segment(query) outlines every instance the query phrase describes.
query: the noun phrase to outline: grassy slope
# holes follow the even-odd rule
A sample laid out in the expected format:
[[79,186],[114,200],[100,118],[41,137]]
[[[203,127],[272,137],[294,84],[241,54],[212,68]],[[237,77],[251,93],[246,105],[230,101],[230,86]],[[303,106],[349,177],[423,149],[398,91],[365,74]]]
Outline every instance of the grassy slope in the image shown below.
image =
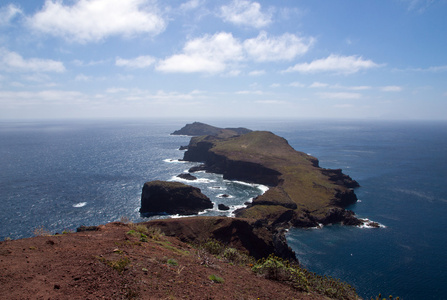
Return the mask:
[[[314,166],[315,158],[304,153],[295,150],[290,146],[286,140],[269,132],[259,131],[255,131],[244,135],[216,142],[211,150],[217,154],[224,155],[232,160],[244,161],[258,163],[281,173],[281,178],[283,181],[279,186],[271,189],[257,200],[267,200],[286,203],[291,202],[297,203],[298,211],[307,210],[311,212],[315,215],[324,215],[329,207],[331,207],[331,201],[337,189],[342,190],[346,188],[329,181],[327,176],[321,173],[320,168]],[[258,218],[262,215],[273,213],[277,214],[288,210],[282,207],[264,207],[260,205],[251,208],[246,211],[244,216]]]

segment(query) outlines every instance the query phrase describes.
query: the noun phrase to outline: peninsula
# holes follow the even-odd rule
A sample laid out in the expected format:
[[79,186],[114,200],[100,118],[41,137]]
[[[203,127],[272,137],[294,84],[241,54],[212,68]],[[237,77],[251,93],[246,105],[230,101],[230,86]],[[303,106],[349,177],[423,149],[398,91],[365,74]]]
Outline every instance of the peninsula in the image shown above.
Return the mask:
[[339,223],[347,225],[362,225],[364,221],[355,217],[354,213],[345,209],[349,205],[358,201],[353,189],[359,186],[357,182],[345,174],[339,169],[326,169],[319,167],[319,163],[316,158],[305,153],[297,151],[291,147],[285,139],[266,131],[251,131],[244,134],[229,137],[222,135],[207,135],[192,138],[184,155],[184,160],[205,163],[199,168],[195,168],[191,171],[202,169],[210,172],[222,174],[225,179],[238,180],[267,185],[270,189],[265,193],[257,197],[244,208],[236,212],[236,217],[264,221],[273,226],[286,228],[293,227],[312,227],[329,224]]

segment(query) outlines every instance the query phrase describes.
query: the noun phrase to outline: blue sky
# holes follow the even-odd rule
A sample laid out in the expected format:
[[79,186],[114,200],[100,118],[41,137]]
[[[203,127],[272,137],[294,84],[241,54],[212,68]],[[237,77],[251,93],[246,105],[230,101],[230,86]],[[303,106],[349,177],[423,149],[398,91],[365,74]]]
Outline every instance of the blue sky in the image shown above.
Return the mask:
[[153,118],[164,117],[199,118],[204,117],[309,118],[416,119],[447,120],[447,0],[368,0],[257,1],[239,0],[217,1],[206,0],[176,1],[136,0],[56,0],[6,1],[0,3],[0,119],[119,118]]

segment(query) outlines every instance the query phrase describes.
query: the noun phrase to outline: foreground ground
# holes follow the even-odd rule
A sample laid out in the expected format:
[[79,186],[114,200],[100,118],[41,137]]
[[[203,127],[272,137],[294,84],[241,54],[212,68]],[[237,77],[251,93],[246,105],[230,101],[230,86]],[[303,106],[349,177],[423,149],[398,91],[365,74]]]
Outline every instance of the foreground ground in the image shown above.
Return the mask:
[[[0,296],[5,299],[328,299],[322,296],[306,293],[301,293],[288,285],[260,277],[251,271],[250,265],[236,265],[215,257],[203,251],[181,242],[177,238],[163,236],[143,238],[138,234],[129,234],[133,224],[112,223],[99,227],[99,231],[89,231],[48,236],[44,235],[26,239],[0,242]],[[209,278],[214,275],[214,280]]]

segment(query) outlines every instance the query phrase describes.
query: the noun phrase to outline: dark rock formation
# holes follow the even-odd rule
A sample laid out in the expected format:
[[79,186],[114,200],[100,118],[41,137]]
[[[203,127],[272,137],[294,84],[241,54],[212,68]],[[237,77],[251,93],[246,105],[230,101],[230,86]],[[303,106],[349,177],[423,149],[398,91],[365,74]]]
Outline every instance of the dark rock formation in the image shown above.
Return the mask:
[[223,210],[226,211],[230,209],[230,207],[224,204],[218,204],[218,208],[219,210]]
[[358,182],[354,180],[348,175],[342,173],[342,169],[321,169],[322,173],[329,177],[330,180],[337,183],[337,184],[342,185],[349,188],[356,188],[360,186]]
[[173,132],[172,135],[183,135],[194,136],[209,135],[216,136],[220,135],[231,136],[244,134],[250,132],[251,130],[244,128],[221,128],[202,123],[198,122],[191,123],[193,124],[188,124],[179,130]]
[[206,166],[203,164],[200,165],[191,167],[188,171],[188,172],[192,173],[200,171],[206,171]]
[[99,230],[99,226],[86,226],[82,225],[76,229],[76,232],[93,231],[97,231]]
[[192,215],[209,208],[213,208],[213,204],[208,197],[201,193],[201,189],[177,182],[153,181],[144,183],[142,192],[140,213],[145,214],[160,214],[165,213],[169,214]]
[[194,181],[192,180],[197,180],[197,177],[194,176],[188,173],[183,173],[176,176],[182,179],[189,180]]
[[182,150],[187,150],[188,148],[188,146],[181,146],[180,145],[179,150],[184,151]]
[[175,236],[184,242],[193,243],[199,243],[207,240],[211,238],[218,240],[225,244],[246,252],[250,255],[258,259],[266,257],[272,253],[285,259],[296,260],[295,254],[287,244],[283,232],[274,230],[270,227],[257,225],[251,220],[222,217],[196,217],[192,218],[174,219],[157,220],[146,222],[146,226],[158,227],[168,236]]

